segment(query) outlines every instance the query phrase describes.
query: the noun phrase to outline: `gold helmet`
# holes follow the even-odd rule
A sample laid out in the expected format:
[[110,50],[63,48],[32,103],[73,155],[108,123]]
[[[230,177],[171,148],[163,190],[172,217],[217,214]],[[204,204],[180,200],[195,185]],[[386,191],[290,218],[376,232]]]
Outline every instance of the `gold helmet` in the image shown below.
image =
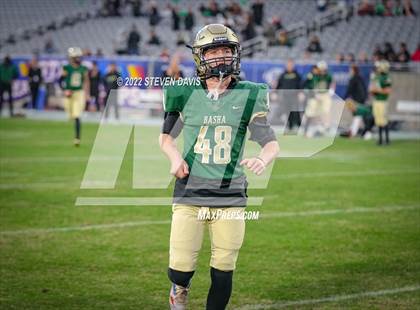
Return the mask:
[[319,70],[324,72],[328,70],[328,66],[327,62],[322,60],[323,61],[319,61],[317,64],[317,67]]
[[73,58],[82,57],[83,53],[81,49],[82,48],[76,47],[70,47],[68,50],[68,56],[69,58]]
[[[223,72],[223,76],[234,75],[239,75],[240,71],[240,49],[241,49],[237,35],[229,28],[221,24],[209,24],[201,29],[197,34],[193,43],[192,50],[193,57],[196,65],[197,74],[200,79],[204,80],[214,76],[219,77]],[[232,57],[220,57],[207,60],[203,57],[206,50],[220,46],[227,46],[231,48],[232,52]],[[220,65],[213,65],[217,63]]]
[[390,65],[388,61],[385,60],[375,61],[375,67],[378,72],[383,73],[388,73],[389,69],[390,69]]

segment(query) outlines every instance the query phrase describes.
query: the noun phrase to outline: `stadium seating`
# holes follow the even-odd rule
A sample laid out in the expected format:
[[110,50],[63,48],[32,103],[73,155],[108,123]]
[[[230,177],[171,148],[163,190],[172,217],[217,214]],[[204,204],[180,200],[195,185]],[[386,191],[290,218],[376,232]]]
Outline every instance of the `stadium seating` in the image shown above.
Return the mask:
[[[132,17],[128,7],[122,13],[123,17],[98,17],[96,13],[102,2],[80,1],[65,1],[43,0],[37,1],[25,0],[5,1],[0,4],[0,16],[2,23],[0,30],[0,41],[3,42],[0,53],[21,54],[30,54],[34,52],[42,52],[46,41],[50,38],[57,48],[57,53],[63,54],[68,46],[74,45],[89,49],[94,53],[99,48],[106,55],[114,55],[116,50],[126,48],[126,36],[133,24],[137,25],[142,37],[140,51],[141,55],[148,56],[158,55],[164,46],[171,50],[176,47],[176,36],[171,29],[170,11],[166,8],[166,2],[158,2],[160,15],[164,17],[156,29],[157,35],[161,38],[162,46],[150,46],[144,43],[148,41],[150,29],[148,17]],[[395,46],[402,41],[406,42],[409,50],[413,52],[419,41],[418,31],[420,24],[420,17],[364,17],[354,16],[348,21],[342,21],[324,28],[322,32],[317,32],[324,50],[323,54],[312,54],[311,59],[334,59],[338,53],[352,53],[357,56],[361,51],[371,54],[376,43],[392,42]],[[265,6],[265,19],[267,23],[275,16],[280,17],[285,28],[302,21],[308,25],[320,14],[317,10],[315,1],[296,1],[288,0],[282,1],[268,0]],[[254,54],[254,58],[268,59],[284,59],[290,57],[303,60],[308,42],[308,36],[302,36],[295,39],[293,47],[269,47],[267,51]],[[92,13],[90,18],[70,26],[38,34],[34,34],[25,39],[18,40],[14,44],[5,42],[12,33],[22,34],[25,29],[45,26],[54,21],[62,21],[69,16],[74,16],[81,13]],[[191,7],[195,13],[196,23],[196,30],[207,22],[222,21],[218,18],[210,19],[202,17],[198,10],[200,6],[208,1],[178,0],[178,8],[183,9]],[[420,13],[420,1],[416,1],[414,9]],[[257,27],[257,33],[262,35],[263,27]],[[186,34],[187,40],[191,39],[192,33]],[[222,8],[227,3],[219,0]]]
[[[18,0],[14,1],[0,1],[0,18],[1,22],[0,33],[0,39],[4,40],[11,35],[19,33],[32,28],[34,30],[41,26],[45,27],[49,25],[53,22],[58,22],[62,21],[67,17],[78,15],[76,14],[91,12],[95,10],[95,2],[80,0],[82,1],[71,0],[67,1],[41,0],[34,1],[30,0]],[[24,45],[19,48],[24,48]]]

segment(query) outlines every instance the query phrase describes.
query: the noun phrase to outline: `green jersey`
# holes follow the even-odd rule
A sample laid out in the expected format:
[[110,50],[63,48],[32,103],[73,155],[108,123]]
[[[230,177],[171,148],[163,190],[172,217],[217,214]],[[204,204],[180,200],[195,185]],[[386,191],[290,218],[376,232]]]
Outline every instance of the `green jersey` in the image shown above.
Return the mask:
[[[383,89],[390,87],[392,86],[391,80],[388,74],[384,73],[379,73],[381,74],[372,74],[371,76],[371,80],[370,82],[374,84],[376,88]],[[385,101],[388,99],[389,95],[387,94],[383,94],[375,93],[374,96],[375,100]]]
[[269,109],[268,88],[267,84],[261,84],[244,81],[240,81],[220,95],[217,101],[207,97],[207,91],[201,84],[184,86],[172,85],[164,88],[164,112],[179,112],[183,123],[183,134],[184,142],[183,155],[190,168],[190,175],[210,179],[230,179],[245,175],[239,164],[242,158],[244,142],[248,125],[254,117],[266,115]]
[[71,66],[73,65],[68,64],[63,67],[63,71],[65,72],[65,78],[64,82],[65,84],[64,88],[67,90],[73,90],[71,91],[82,90],[83,88],[86,71],[87,73],[87,69],[84,65],[80,65],[77,67]]
[[0,82],[3,83],[7,84],[11,84],[13,79],[16,79],[18,76],[18,71],[14,64],[7,65],[5,64],[0,64]]
[[328,91],[331,85],[332,81],[332,76],[328,73],[324,74],[315,74],[313,77],[313,89],[315,89],[321,92],[325,92]]

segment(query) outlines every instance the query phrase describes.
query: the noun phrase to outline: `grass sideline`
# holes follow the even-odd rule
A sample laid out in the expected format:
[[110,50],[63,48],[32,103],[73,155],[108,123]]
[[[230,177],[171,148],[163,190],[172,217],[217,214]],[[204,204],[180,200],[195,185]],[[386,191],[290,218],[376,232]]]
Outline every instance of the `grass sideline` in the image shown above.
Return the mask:
[[[337,139],[330,148],[309,159],[280,159],[276,162],[268,189],[250,190],[250,195],[265,196],[263,206],[249,208],[261,211],[261,215],[279,212],[307,212],[307,216],[269,217],[247,222],[247,232],[234,277],[234,289],[229,309],[252,305],[278,305],[282,303],[401,288],[420,284],[420,169],[420,141],[394,141],[388,147],[379,147],[372,141]],[[155,196],[170,195],[172,189],[150,190],[135,190],[131,188],[132,166],[132,143],[127,150],[115,190],[80,190],[80,184],[97,130],[96,124],[83,124],[81,148],[74,148],[72,144],[72,123],[0,119],[0,263],[1,268],[0,305],[3,309],[166,309],[169,285],[166,275],[170,224],[127,226],[98,229],[20,234],[1,234],[5,231],[122,223],[137,221],[170,221],[170,207],[102,206],[74,206],[77,196]],[[348,308],[357,309],[412,309],[420,307],[419,290],[392,294],[329,301],[312,304],[297,304],[291,307],[302,309]],[[191,309],[203,309],[209,284],[209,241],[206,235],[190,296]],[[331,210],[349,210],[357,208],[385,208],[397,208],[384,212],[321,212]],[[156,137],[150,137],[150,143],[156,143]]]

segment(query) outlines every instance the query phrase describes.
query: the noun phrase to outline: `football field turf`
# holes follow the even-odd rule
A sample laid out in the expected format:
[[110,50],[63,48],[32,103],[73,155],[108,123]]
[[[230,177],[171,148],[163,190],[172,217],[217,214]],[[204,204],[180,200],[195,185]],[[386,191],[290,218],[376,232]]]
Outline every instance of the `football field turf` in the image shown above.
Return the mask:
[[[420,141],[392,141],[391,146],[379,147],[372,141],[337,139],[332,146],[310,159],[277,159],[267,190],[250,190],[250,196],[265,196],[263,206],[251,206],[248,210],[261,210],[261,219],[247,222],[246,235],[234,276],[234,288],[229,309],[273,309],[287,307],[302,309],[411,309],[420,308]],[[71,146],[73,130],[71,123],[0,119],[0,224],[0,251],[1,279],[0,308],[5,309],[167,309],[169,285],[167,271],[171,206],[74,206],[78,196],[160,197],[171,195],[171,188],[164,190],[134,190],[131,183],[132,167],[132,145],[128,148],[115,190],[81,190],[80,186],[98,126],[93,124],[83,124],[81,148]],[[190,309],[203,309],[209,285],[209,239],[206,235],[190,294]],[[151,135],[149,143],[157,143],[157,137]]]

